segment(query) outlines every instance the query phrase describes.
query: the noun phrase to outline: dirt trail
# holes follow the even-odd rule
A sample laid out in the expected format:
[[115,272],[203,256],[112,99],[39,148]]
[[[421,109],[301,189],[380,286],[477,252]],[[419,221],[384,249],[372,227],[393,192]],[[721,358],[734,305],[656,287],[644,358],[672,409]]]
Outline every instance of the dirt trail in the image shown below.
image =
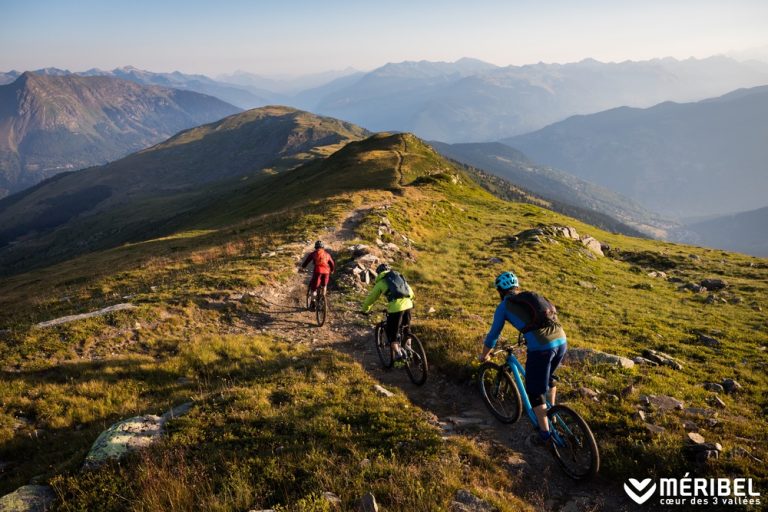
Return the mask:
[[[460,435],[491,443],[499,443],[514,452],[504,462],[512,472],[520,475],[520,488],[514,490],[521,496],[547,510],[570,510],[575,511],[610,510],[618,512],[629,509],[617,483],[610,483],[599,478],[584,484],[575,483],[564,475],[552,457],[542,448],[532,445],[529,439],[534,430],[523,416],[515,425],[503,425],[488,412],[474,384],[463,385],[448,381],[433,367],[424,386],[414,386],[404,370],[382,370],[372,340],[372,327],[360,327],[356,311],[360,308],[358,303],[339,303],[330,295],[331,310],[324,327],[317,327],[314,314],[306,310],[304,305],[308,274],[297,271],[296,275],[285,284],[262,295],[265,319],[262,325],[265,329],[290,341],[309,344],[313,348],[330,348],[350,356],[359,362],[363,368],[386,388],[401,390],[413,404],[432,414],[434,423],[440,426],[446,436]],[[343,221],[340,227],[320,235],[330,249],[339,251],[344,243],[353,239],[356,226],[373,207],[355,209]],[[413,324],[418,324],[420,313],[416,310]],[[308,245],[300,256],[305,255],[314,248]],[[371,318],[378,321],[378,314]]]

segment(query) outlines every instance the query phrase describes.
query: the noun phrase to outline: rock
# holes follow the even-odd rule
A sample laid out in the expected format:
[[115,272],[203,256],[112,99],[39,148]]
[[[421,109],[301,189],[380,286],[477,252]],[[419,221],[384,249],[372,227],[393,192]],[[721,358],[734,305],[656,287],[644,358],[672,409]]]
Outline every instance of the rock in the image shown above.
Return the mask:
[[634,362],[627,358],[616,355],[606,353],[587,348],[569,348],[565,356],[566,361],[583,363],[587,362],[595,364],[608,364],[624,368],[634,368]]
[[377,256],[369,253],[357,258],[356,262],[362,269],[369,268],[367,269],[374,268],[379,264],[380,260]]
[[736,393],[740,391],[742,387],[738,382],[732,379],[728,378],[723,380],[722,385],[724,389],[725,393],[730,394]]
[[356,259],[366,255],[370,254],[371,251],[368,245],[361,244],[357,244],[350,247],[349,250],[351,251],[353,259]]
[[637,356],[632,359],[632,361],[636,364],[641,365],[654,366],[658,366],[658,363],[655,362],[650,360],[643,357]]
[[629,385],[621,390],[621,396],[625,398],[630,396],[635,393],[635,388],[633,385]]
[[19,488],[15,491],[0,498],[0,511],[5,512],[43,512],[49,509],[55,500],[56,496],[52,488],[46,485],[27,485]]
[[662,271],[658,271],[654,270],[655,271],[652,271],[647,274],[649,277],[666,279],[667,278],[667,274],[666,273]]
[[685,431],[688,432],[698,432],[699,428],[697,424],[694,422],[687,420],[685,421],[684,421],[682,425]]
[[715,396],[710,397],[708,401],[712,405],[719,408],[726,408],[726,404],[717,395],[713,395]]
[[593,253],[598,256],[604,256],[602,249],[602,244],[597,240],[590,236],[585,236],[580,239],[580,241],[587,249]]
[[578,286],[588,289],[595,289],[598,287],[594,284],[586,281],[581,280],[577,282]]
[[694,417],[713,418],[717,416],[717,412],[711,409],[705,408],[690,407],[683,410],[683,414]]
[[596,391],[589,388],[583,387],[582,387],[578,389],[578,393],[583,397],[592,400],[599,401],[598,396],[600,395]]
[[653,408],[664,411],[673,410],[684,410],[684,403],[676,398],[664,395],[641,395],[640,399],[641,403],[644,403]]
[[662,365],[668,366],[676,370],[681,370],[683,367],[682,363],[668,354],[649,349],[645,349],[643,352],[643,356],[648,359]]
[[450,417],[446,417],[446,420],[454,425],[459,428],[465,427],[476,426],[484,423],[484,420],[481,418],[473,417],[469,418],[453,416],[448,416]]
[[718,291],[726,288],[729,286],[727,282],[721,279],[709,278],[711,279],[705,279],[701,281],[700,286],[704,288],[709,291]]
[[387,243],[382,246],[382,249],[387,251],[394,252],[398,252],[400,251],[400,247],[393,243]]
[[360,499],[358,508],[360,512],[378,512],[379,509],[374,495],[372,493],[368,492]]
[[186,415],[192,408],[194,404],[190,401],[174,407],[165,413],[161,417],[163,422]]
[[718,393],[723,393],[724,389],[722,385],[721,385],[717,383],[707,382],[703,384],[704,388],[704,389]]
[[469,490],[461,489],[456,492],[448,512],[497,512],[498,509],[486,501],[481,499],[474,495]]
[[370,468],[371,464],[371,463],[370,459],[366,458],[365,458],[360,461],[360,465],[361,469],[365,469]]
[[722,343],[718,339],[704,334],[699,333],[694,343],[710,347],[717,347]]
[[129,452],[147,447],[160,438],[164,421],[162,417],[153,415],[147,415],[130,418],[116,423],[100,434],[94,443],[85,459],[84,468],[94,468],[109,459],[117,459]]
[[705,441],[704,437],[697,433],[693,432],[689,432],[687,435],[688,441],[694,444],[703,444],[706,442]]
[[387,389],[380,385],[376,384],[375,386],[374,384],[374,390],[380,395],[386,397],[390,397],[395,396],[395,394]]
[[80,314],[61,317],[56,319],[38,323],[33,327],[38,328],[45,328],[83,319],[106,315],[107,314],[118,311],[136,309],[136,306],[130,303],[121,303],[92,312]]
[[434,307],[429,307],[428,311],[426,312],[429,314],[434,314],[436,311]]
[[659,426],[648,423],[645,423],[644,426],[648,432],[652,434],[653,435],[658,435],[663,433],[667,430],[663,427]]
[[328,502],[332,507],[340,507],[342,502],[340,498],[332,492],[327,491],[322,493],[322,498]]
[[493,257],[487,260],[489,264],[493,264],[494,265],[503,263],[503,260],[497,257]]
[[678,288],[679,291],[683,291],[687,290],[691,291],[695,293],[699,293],[705,291],[705,288],[697,284],[693,283],[688,283],[683,285]]
[[553,236],[558,236],[563,238],[575,240],[579,240],[580,237],[575,228],[567,226],[550,226],[544,229],[545,232]]
[[646,422],[646,416],[645,412],[641,410],[637,410],[632,416],[633,418],[642,422]]

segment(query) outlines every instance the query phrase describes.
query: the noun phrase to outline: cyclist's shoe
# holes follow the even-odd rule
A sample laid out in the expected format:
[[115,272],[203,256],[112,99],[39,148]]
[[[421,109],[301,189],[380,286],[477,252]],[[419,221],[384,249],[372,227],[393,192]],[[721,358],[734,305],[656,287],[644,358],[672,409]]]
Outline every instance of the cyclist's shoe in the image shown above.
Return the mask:
[[403,368],[406,366],[407,362],[405,355],[405,351],[401,349],[394,355],[393,366],[396,368]]
[[535,446],[540,447],[546,448],[551,451],[552,444],[552,440],[551,433],[548,431],[536,430],[529,438],[530,443]]

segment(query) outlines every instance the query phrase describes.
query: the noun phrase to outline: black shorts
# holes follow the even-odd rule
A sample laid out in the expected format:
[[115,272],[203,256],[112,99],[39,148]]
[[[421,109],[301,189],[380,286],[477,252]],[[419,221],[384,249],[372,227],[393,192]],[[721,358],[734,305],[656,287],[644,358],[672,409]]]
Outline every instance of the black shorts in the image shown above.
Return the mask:
[[525,381],[527,393],[532,406],[540,405],[544,403],[541,398],[546,393],[549,388],[554,386],[553,376],[556,369],[562,361],[567,349],[567,344],[563,344],[558,347],[549,350],[537,351],[528,351],[527,358],[525,367],[526,377]]
[[389,343],[396,341],[397,332],[402,324],[404,333],[404,334],[408,334],[411,321],[411,308],[403,311],[395,313],[388,313],[387,316],[385,329]]

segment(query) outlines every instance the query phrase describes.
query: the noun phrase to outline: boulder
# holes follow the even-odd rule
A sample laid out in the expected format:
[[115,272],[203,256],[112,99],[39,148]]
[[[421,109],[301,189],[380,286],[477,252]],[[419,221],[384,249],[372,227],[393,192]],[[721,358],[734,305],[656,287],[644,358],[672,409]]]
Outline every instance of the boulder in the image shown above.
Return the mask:
[[718,393],[723,393],[724,389],[722,385],[717,383],[707,382],[705,382],[703,386],[706,390],[711,391]]
[[357,244],[350,247],[349,250],[352,254],[352,257],[356,259],[371,253],[371,248],[367,245],[361,244]]
[[689,432],[687,435],[688,442],[694,444],[704,444],[705,440],[703,436],[695,432]]
[[375,268],[379,264],[380,260],[378,257],[373,254],[368,253],[356,259],[356,263],[362,268]]
[[632,361],[636,364],[641,365],[654,366],[658,366],[658,363],[655,362],[645,358],[643,357],[637,356],[632,359]]
[[374,386],[374,390],[380,395],[385,397],[389,397],[396,396],[392,392],[383,387],[383,386],[377,384],[375,385]]
[[640,395],[640,402],[649,406],[654,409],[663,411],[676,410],[684,410],[684,403],[676,398],[664,395]]
[[676,370],[680,370],[684,367],[681,362],[669,355],[665,353],[649,349],[645,349],[642,356],[661,365],[670,367]]
[[653,435],[658,435],[663,433],[667,430],[663,427],[659,426],[648,423],[645,423],[644,426],[649,433]]
[[718,346],[722,343],[718,339],[704,334],[699,333],[695,341],[696,344],[702,345],[713,348]]
[[55,500],[56,496],[52,488],[46,485],[26,485],[19,488],[15,491],[0,498],[0,511],[5,512],[43,512],[49,509]]
[[694,293],[698,293],[702,292],[706,290],[705,288],[697,284],[693,283],[688,283],[683,285],[678,288],[679,291],[686,291],[686,290],[690,291]]
[[627,358],[620,356],[598,351],[588,348],[568,348],[565,357],[566,361],[583,363],[581,362],[587,362],[595,364],[608,364],[624,368],[634,368],[634,362]]
[[649,277],[666,279],[667,278],[667,274],[666,273],[662,271],[658,271],[654,270],[655,271],[652,271],[647,274]]
[[721,279],[709,278],[711,279],[705,279],[701,281],[700,285],[704,288],[709,291],[718,291],[726,288],[729,286],[727,282]]
[[497,512],[498,509],[489,503],[477,497],[469,491],[464,489],[460,489],[456,493],[449,509],[450,512]]
[[587,249],[593,253],[598,256],[604,256],[602,249],[602,245],[599,241],[594,238],[590,236],[585,236],[580,239],[580,241]]
[[590,388],[582,387],[578,389],[578,392],[581,396],[590,400],[599,401],[598,397],[600,393]]
[[733,379],[728,378],[723,380],[722,385],[724,389],[725,393],[730,394],[735,393],[741,390],[742,386],[738,382]]
[[358,508],[360,512],[378,512],[379,508],[374,495],[368,491],[359,501]]

